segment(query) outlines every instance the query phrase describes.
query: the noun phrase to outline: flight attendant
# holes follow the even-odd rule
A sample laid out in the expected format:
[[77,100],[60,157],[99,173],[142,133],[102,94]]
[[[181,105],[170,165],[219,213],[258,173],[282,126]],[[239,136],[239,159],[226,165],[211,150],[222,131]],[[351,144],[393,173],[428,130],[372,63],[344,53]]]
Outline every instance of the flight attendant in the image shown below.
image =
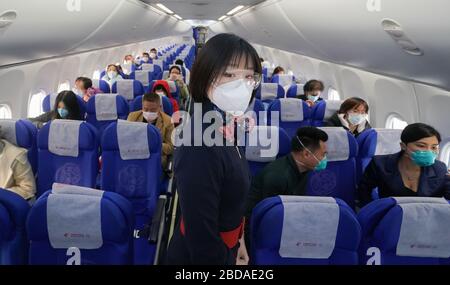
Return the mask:
[[[194,119],[190,119],[191,144],[183,145],[176,149],[174,155],[174,172],[179,196],[181,215],[168,249],[167,263],[181,265],[200,264],[223,265],[235,264],[239,243],[243,230],[246,197],[250,186],[250,176],[244,150],[238,146],[236,136],[240,124],[237,123],[245,112],[261,81],[261,64],[257,51],[245,40],[233,34],[219,34],[209,40],[199,53],[191,74],[190,92],[194,103],[191,112],[191,118],[197,115],[213,114],[213,120],[206,120],[198,126]],[[214,141],[218,143],[212,145],[207,141],[212,127],[215,132]],[[200,136],[196,134],[195,128],[201,128]]]

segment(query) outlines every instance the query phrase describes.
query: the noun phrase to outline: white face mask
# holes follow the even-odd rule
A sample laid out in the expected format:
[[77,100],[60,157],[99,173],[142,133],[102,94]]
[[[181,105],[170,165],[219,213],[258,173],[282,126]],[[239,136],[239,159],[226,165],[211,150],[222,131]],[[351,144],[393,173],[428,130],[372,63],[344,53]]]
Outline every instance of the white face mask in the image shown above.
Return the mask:
[[142,61],[146,63],[147,61],[148,63],[149,59],[148,57],[144,57],[143,56]]
[[78,96],[82,97],[84,95],[82,91],[81,90],[77,88],[73,88],[72,91]]
[[108,77],[111,78],[111,79],[116,77],[117,76],[117,72],[113,71],[109,71],[108,73]]
[[253,87],[247,83],[243,78],[238,80],[232,81],[221,85],[215,88],[211,97],[211,101],[220,109],[235,116],[239,116],[243,115],[247,108],[249,104],[253,91]]
[[160,96],[163,97],[161,96],[166,96],[165,92],[161,91],[156,91],[155,93]]
[[358,125],[362,123],[366,120],[366,115],[364,114],[352,113],[348,113],[348,121],[353,125]]
[[126,60],[125,59],[124,64],[132,64],[133,61],[131,60]]
[[156,58],[156,53],[150,53],[150,57],[153,59]]
[[151,122],[157,119],[158,115],[158,113],[156,112],[143,112],[143,117],[149,122]]

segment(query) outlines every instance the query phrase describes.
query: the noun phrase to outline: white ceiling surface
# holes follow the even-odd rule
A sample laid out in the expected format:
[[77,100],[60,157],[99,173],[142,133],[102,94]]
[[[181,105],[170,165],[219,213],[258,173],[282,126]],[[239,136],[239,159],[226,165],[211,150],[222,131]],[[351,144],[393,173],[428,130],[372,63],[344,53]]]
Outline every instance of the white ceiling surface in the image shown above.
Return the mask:
[[[444,0],[377,0],[269,0],[222,22],[215,23],[209,27],[212,33],[232,32],[242,36],[252,42],[340,64],[352,66],[373,72],[432,85],[450,90],[450,16],[450,1]],[[384,18],[390,18],[400,23],[407,36],[424,51],[424,56],[412,56],[404,52],[382,29],[381,23]],[[369,12],[366,4],[380,2],[380,11]]]
[[[432,85],[450,90],[450,16],[450,1],[443,0],[346,0],[269,0],[226,20],[212,25],[210,33],[232,32],[242,36],[254,43],[357,68],[373,72]],[[152,10],[138,0],[81,0],[81,12],[69,12],[66,7],[67,0],[39,0],[37,5],[28,0],[0,0],[0,13],[12,9],[18,12],[18,19],[5,31],[0,30],[0,66],[44,58],[171,36],[192,35],[191,26],[184,22]],[[161,2],[185,19],[193,18],[215,20],[239,4],[252,4],[260,1],[241,0],[144,0],[152,3]],[[386,18],[392,18],[401,24],[407,36],[424,51],[424,56],[412,56],[404,52],[381,28],[381,21]],[[368,11],[367,2],[380,4],[380,11]]]
[[265,0],[141,0],[144,2],[150,4],[162,3],[163,4],[184,19],[212,20],[216,20],[234,8],[239,5],[252,6],[261,2]]
[[0,0],[0,14],[9,10],[15,10],[17,14],[16,21],[5,30],[0,29],[0,67],[6,65],[68,54],[150,40],[170,36],[192,34],[191,26],[163,13],[155,12],[146,5],[136,0],[77,0],[81,3],[79,11],[68,9],[66,4],[75,1],[59,0],[40,0],[36,1],[22,0]]

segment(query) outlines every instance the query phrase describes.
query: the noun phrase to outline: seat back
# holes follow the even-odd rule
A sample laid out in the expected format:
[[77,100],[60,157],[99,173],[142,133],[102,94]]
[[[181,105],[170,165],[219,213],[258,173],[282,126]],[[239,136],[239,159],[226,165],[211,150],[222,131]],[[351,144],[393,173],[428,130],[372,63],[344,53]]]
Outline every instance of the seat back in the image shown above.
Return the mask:
[[290,138],[294,137],[299,127],[310,126],[310,109],[307,104],[303,100],[295,98],[282,98],[274,101],[269,105],[268,112],[268,125],[278,125],[284,129]]
[[343,200],[326,197],[285,196],[269,197],[261,202],[253,209],[251,221],[251,263],[257,265],[358,265],[358,248],[361,238],[361,229],[353,211]]
[[154,76],[152,72],[147,71],[143,70],[137,70],[131,74],[130,77],[130,78],[140,82],[142,85],[144,89],[148,86],[150,81],[154,80]]
[[312,171],[309,175],[307,187],[307,195],[314,196],[326,196],[339,198],[345,201],[350,207],[354,208],[356,192],[356,158],[358,151],[358,146],[354,136],[342,128],[330,127],[324,127],[320,128],[328,134],[328,140],[326,143],[328,152],[327,156],[328,162],[326,169],[321,171]]
[[2,134],[7,141],[17,146],[25,149],[28,151],[27,154],[28,160],[32,168],[34,174],[38,173],[37,172],[38,164],[37,154],[38,156],[37,145],[37,134],[38,130],[30,121],[24,120],[12,120],[2,119],[0,122],[0,129],[2,130]]
[[323,126],[323,122],[328,119],[332,116],[339,110],[341,105],[343,101],[341,100],[321,100],[316,103],[312,109],[312,125],[318,127],[319,127]]
[[304,92],[303,90],[304,84],[292,84],[289,88],[286,95],[287,98],[296,98],[298,96],[303,94]]
[[276,83],[261,83],[256,93],[256,98],[261,100],[264,103],[270,103],[276,99],[283,98],[284,98],[285,94],[284,90],[282,86]]
[[130,102],[132,100],[136,97],[144,94],[144,89],[142,83],[136,80],[130,79],[125,79],[123,80],[119,80],[115,82],[112,86],[112,93],[116,93],[120,95]]
[[30,243],[29,256],[29,264],[34,265],[127,265],[132,264],[133,246],[132,242],[133,228],[133,218],[131,205],[126,199],[115,193],[101,191],[94,189],[55,184],[52,190],[45,192],[35,203],[29,214],[26,226]]
[[86,122],[65,120],[53,120],[40,129],[38,133],[38,182],[37,197],[49,190],[54,182],[90,187],[95,187],[95,184],[98,171],[98,150],[99,144],[98,133],[94,127]]
[[390,197],[374,201],[362,208],[358,215],[358,219],[361,225],[363,237],[360,248],[360,264],[370,265],[450,265],[450,203],[443,198],[415,197],[402,197],[394,198]]
[[19,195],[13,192],[0,188],[0,265],[24,265],[28,263],[28,244],[26,236],[25,225],[26,219],[30,208],[28,203]]
[[247,134],[245,153],[252,176],[256,176],[266,165],[280,157],[287,155],[290,151],[290,140],[284,129],[274,126],[256,126]]
[[[135,218],[134,230],[141,230],[151,219],[155,211],[156,204],[160,193],[160,180],[162,175],[161,158],[161,154],[162,142],[159,130],[151,124],[140,123],[123,121],[119,121],[110,125],[105,131],[101,144],[103,152],[102,155],[103,162],[102,177],[102,190],[114,192],[120,194],[129,200],[133,206]],[[134,260],[135,264],[152,264],[154,256],[155,246],[149,244],[146,238],[141,238],[137,237],[134,242],[135,246],[135,251]]]
[[103,132],[106,127],[111,123],[116,121],[120,119],[126,120],[128,116],[129,112],[129,107],[128,103],[125,98],[119,95],[115,94],[98,94],[92,98],[95,100],[89,100],[87,104],[87,112],[86,121],[96,127],[99,132],[99,137],[101,138]]
[[293,75],[285,74],[277,74],[273,76],[271,82],[273,83],[277,83],[283,87],[285,91],[285,93],[294,82],[295,84],[295,78]]
[[366,168],[372,159],[376,155],[387,155],[396,153],[401,150],[400,143],[401,142],[400,137],[403,130],[397,129],[369,129],[364,131],[356,138],[358,143],[359,149],[357,160],[357,182],[361,178]]
[[[53,110],[56,98],[58,94],[54,93],[53,93],[51,94],[50,94],[45,97],[44,98],[42,102],[42,108],[44,112],[48,112],[52,110]],[[86,112],[86,104],[84,101],[80,96],[76,96],[80,110],[82,118],[85,118]]]
[[[92,79],[93,87],[100,89],[103,93],[111,93],[111,89],[108,83],[108,82],[105,81],[100,79]],[[104,74],[99,77],[102,78]]]
[[252,101],[247,109],[246,114],[250,114],[253,119],[255,119],[255,123],[258,125],[267,125],[267,112],[265,109],[264,105],[261,100],[254,98],[254,100]]

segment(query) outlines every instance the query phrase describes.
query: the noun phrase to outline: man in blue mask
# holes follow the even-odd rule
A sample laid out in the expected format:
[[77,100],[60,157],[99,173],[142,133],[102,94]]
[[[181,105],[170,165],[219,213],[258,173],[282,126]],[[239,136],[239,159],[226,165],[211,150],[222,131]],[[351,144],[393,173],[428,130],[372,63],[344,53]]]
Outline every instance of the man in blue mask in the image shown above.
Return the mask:
[[297,130],[296,135],[291,141],[291,153],[274,161],[269,164],[260,172],[253,177],[246,205],[246,226],[245,233],[247,249],[249,245],[249,226],[252,210],[259,202],[269,197],[280,195],[306,195],[308,175],[313,170],[320,171],[326,168],[327,161],[326,157],[327,153],[326,141],[328,140],[328,135],[323,131],[314,127],[302,127]]

